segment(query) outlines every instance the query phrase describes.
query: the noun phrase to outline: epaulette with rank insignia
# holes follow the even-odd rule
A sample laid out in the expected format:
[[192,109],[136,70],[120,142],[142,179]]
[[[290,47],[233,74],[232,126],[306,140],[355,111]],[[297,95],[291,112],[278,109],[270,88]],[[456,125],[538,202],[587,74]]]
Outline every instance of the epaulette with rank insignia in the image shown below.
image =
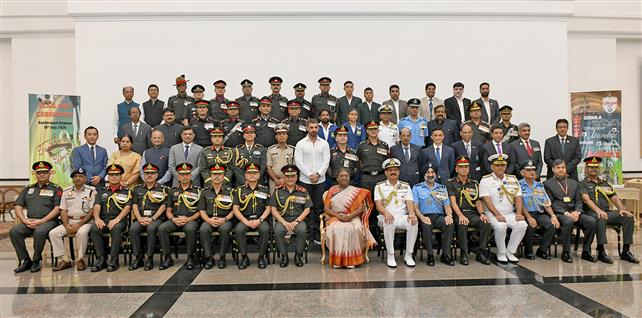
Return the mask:
[[387,180],[384,180],[379,182],[375,185],[383,184],[387,182]]
[[295,190],[300,192],[307,193],[307,189],[305,187],[298,185],[296,185],[295,188]]
[[492,177],[493,174],[491,173],[486,175],[485,175],[481,178],[485,178]]

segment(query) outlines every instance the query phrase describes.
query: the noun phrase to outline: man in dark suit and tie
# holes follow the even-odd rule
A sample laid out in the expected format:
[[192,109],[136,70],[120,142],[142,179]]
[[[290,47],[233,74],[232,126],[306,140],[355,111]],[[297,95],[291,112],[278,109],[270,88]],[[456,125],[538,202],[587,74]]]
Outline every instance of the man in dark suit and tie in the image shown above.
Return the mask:
[[492,125],[499,123],[500,119],[499,113],[498,109],[499,109],[498,103],[496,100],[489,98],[490,88],[489,83],[485,82],[480,84],[480,91],[481,97],[475,101],[482,106],[482,120]]
[[482,146],[482,157],[484,162],[484,166],[485,174],[492,173],[491,165],[488,159],[491,155],[496,154],[503,154],[508,155],[508,160],[509,164],[507,168],[505,173],[510,174],[514,174],[515,172],[513,163],[515,160],[511,156],[511,145],[505,142],[502,142],[503,136],[503,129],[498,125],[494,125],[491,129],[491,134],[492,140]]
[[[434,108],[435,119],[428,122],[428,131],[430,132],[437,128],[441,128],[444,133],[444,138],[443,143],[451,147],[453,143],[459,140],[460,136],[459,130],[457,122],[451,119],[446,119],[446,111],[444,105],[436,105]],[[428,146],[432,145],[432,140],[430,136],[426,136],[424,144]]]
[[[390,99],[383,102],[382,105],[389,105],[393,107],[392,119],[391,121],[395,123],[399,123],[399,121],[409,115],[407,111],[407,101],[400,99],[400,87],[396,84],[394,84],[389,87],[389,91]],[[379,122],[379,119],[375,120]]]
[[96,144],[99,136],[97,128],[90,126],[84,130],[84,137],[87,143],[72,150],[71,159],[72,169],[77,170],[81,168],[86,171],[87,179],[86,177],[87,183],[97,187],[103,184],[106,174],[106,167],[108,160],[106,149]]
[[409,183],[411,187],[418,183],[419,183],[419,159],[422,149],[418,146],[410,143],[411,137],[411,130],[407,127],[401,130],[400,135],[400,143],[393,146],[390,150],[392,156],[400,160],[401,164],[399,178],[401,180]]
[[[531,160],[536,167],[536,179],[539,179],[543,168],[542,153],[539,142],[535,140],[530,140],[531,128],[528,123],[522,123],[518,126],[518,130],[520,138],[510,143],[511,148],[511,152],[509,155],[513,170],[516,174],[520,170],[520,163],[521,163]],[[521,174],[518,174],[518,179],[522,178]]]
[[135,107],[131,107],[129,111],[130,118],[131,122],[126,124],[121,127],[121,130],[123,133],[119,138],[125,135],[129,135],[133,137],[133,141],[132,150],[137,153],[141,155],[144,151],[152,146],[150,138],[151,138],[151,127],[146,123],[140,120],[140,109]]
[[472,140],[473,134],[473,129],[471,124],[462,124],[460,134],[461,138],[462,139],[452,144],[456,159],[463,155],[469,158],[469,174],[470,178],[479,181],[481,180],[483,163],[481,162],[482,158],[482,144]]
[[443,144],[444,135],[442,129],[437,128],[431,132],[433,142],[432,146],[423,149],[420,155],[419,160],[420,174],[425,175],[429,163],[431,163],[433,168],[437,171],[437,175],[436,183],[445,184],[452,175],[454,170],[455,160],[454,150],[449,146]]
[[[372,121],[379,122],[379,109],[381,105],[373,101],[374,95],[372,88],[368,87],[364,89],[364,97],[365,99],[357,108],[359,112],[359,122],[364,125]],[[344,123],[336,123],[340,125]]]
[[462,83],[458,82],[453,85],[453,96],[448,98],[444,100],[444,104],[446,108],[447,118],[454,120],[460,125],[463,122],[470,119],[470,116],[467,110],[472,103],[470,99],[463,97],[464,87]]
[[341,97],[337,100],[337,123],[342,124],[347,121],[347,116],[350,109],[354,108],[357,109],[358,105],[362,103],[362,99],[353,95],[354,85],[352,81],[345,81],[344,86],[345,96]]
[[568,129],[568,121],[565,119],[558,119],[556,122],[557,135],[549,138],[545,141],[544,154],[544,161],[547,165],[547,178],[551,178],[554,175],[552,166],[555,159],[561,159],[565,161],[567,165],[567,172],[570,178],[577,181],[578,180],[577,165],[580,163],[582,154],[578,138],[567,135]]

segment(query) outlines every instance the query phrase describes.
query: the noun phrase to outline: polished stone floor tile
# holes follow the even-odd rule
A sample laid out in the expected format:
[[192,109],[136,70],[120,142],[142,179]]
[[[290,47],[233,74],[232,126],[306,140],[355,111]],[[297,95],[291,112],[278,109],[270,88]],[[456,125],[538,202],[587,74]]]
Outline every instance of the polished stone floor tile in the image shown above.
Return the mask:
[[630,317],[642,317],[642,282],[638,281],[632,282],[618,282],[596,283],[586,283],[564,284],[563,285],[590,298],[624,314]]
[[137,309],[151,294],[145,293],[129,293],[127,294],[64,294],[42,295],[0,295],[0,316],[4,318],[13,317],[127,317]]

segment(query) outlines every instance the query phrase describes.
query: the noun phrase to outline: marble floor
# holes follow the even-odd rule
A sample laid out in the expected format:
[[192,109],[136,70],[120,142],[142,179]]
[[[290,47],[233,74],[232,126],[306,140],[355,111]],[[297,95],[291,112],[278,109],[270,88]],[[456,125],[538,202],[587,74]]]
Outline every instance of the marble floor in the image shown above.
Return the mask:
[[[114,273],[67,270],[53,273],[49,264],[39,273],[12,274],[17,261],[9,239],[0,239],[0,317],[198,317],[205,316],[222,317],[253,316],[282,317],[430,317],[434,316],[475,317],[642,317],[642,266],[618,261],[615,233],[610,233],[609,253],[616,262],[612,265],[581,261],[578,253],[574,254],[574,264],[565,264],[558,257],[550,261],[522,259],[518,265],[483,265],[473,261],[470,265],[449,267],[438,262],[436,267],[429,267],[422,263],[413,268],[406,267],[398,256],[399,267],[390,270],[371,250],[370,263],[354,269],[334,269],[320,263],[320,252],[310,252],[308,264],[301,268],[291,265],[284,269],[275,264],[262,270],[256,267],[256,255],[250,255],[252,266],[241,272],[233,265],[223,270],[185,269],[183,253],[173,268],[163,271],[129,271],[124,267]],[[639,230],[635,235],[632,251],[638,258],[642,258],[642,241]]]

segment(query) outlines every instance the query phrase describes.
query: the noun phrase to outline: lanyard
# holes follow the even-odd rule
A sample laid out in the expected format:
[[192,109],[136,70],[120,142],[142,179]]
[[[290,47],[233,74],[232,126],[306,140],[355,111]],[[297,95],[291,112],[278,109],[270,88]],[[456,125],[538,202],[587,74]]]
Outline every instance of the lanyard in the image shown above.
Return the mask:
[[563,191],[565,196],[568,196],[568,185],[566,177],[564,180],[564,187],[556,178],[556,181],[560,187],[562,191]]

